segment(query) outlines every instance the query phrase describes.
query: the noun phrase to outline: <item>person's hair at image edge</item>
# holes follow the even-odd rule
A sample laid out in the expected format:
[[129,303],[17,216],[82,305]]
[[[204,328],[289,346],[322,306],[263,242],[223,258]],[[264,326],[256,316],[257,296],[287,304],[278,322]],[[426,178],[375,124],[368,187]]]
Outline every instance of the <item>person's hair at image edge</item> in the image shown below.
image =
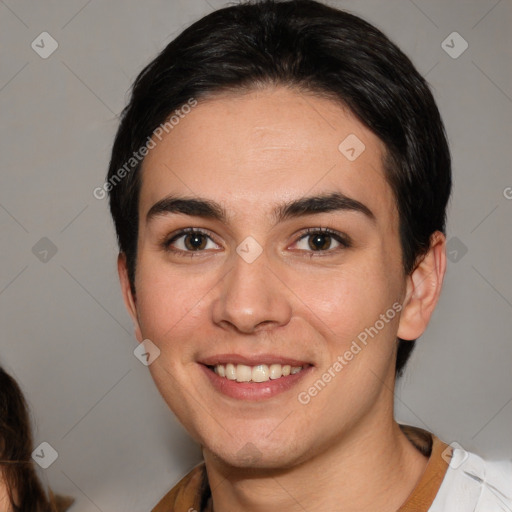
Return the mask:
[[67,510],[75,499],[58,495],[54,496],[50,489],[47,496],[37,476],[31,456],[33,449],[32,433],[27,404],[23,394],[17,382],[0,366],[0,488],[4,485],[13,512],[58,512]]
[[[123,179],[116,180],[118,170],[127,164],[134,151],[145,145],[147,138],[179,108],[192,98],[197,100],[228,92],[240,93],[270,86],[282,86],[328,98],[344,105],[385,144],[386,150],[383,166],[397,204],[404,273],[408,276],[429,249],[431,236],[436,230],[445,233],[446,209],[451,190],[451,158],[443,123],[429,86],[404,53],[375,27],[355,15],[309,0],[276,1],[261,0],[228,7],[212,12],[186,29],[143,69],[133,84],[131,99],[121,115],[121,121],[113,146],[107,179],[112,186],[109,190],[110,208],[115,224],[120,252],[125,253],[132,292],[136,296],[135,283],[141,162],[134,164]],[[416,341],[398,339],[396,375],[400,377]]]

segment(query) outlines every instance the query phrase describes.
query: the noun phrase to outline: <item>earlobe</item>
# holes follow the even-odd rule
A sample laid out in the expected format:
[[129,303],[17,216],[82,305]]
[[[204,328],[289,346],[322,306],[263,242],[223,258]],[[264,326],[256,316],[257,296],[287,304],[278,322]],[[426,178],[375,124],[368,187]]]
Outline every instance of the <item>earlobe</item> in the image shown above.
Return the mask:
[[121,289],[125,306],[132,319],[136,338],[140,342],[144,341],[139,323],[137,310],[136,299],[133,295],[129,281],[128,272],[126,261],[126,257],[124,253],[119,253],[117,262],[118,268],[118,273],[120,281]]
[[431,235],[430,249],[407,278],[407,284],[405,297],[397,335],[400,339],[409,340],[417,339],[426,329],[439,298],[446,269],[446,238],[441,232],[437,231]]

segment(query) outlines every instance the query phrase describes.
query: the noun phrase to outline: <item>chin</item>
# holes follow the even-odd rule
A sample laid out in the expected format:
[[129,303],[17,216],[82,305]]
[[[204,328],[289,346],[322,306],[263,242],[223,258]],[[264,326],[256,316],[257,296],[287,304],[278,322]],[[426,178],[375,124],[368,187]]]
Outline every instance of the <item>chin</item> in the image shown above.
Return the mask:
[[239,470],[264,470],[268,471],[285,469],[299,464],[308,457],[307,450],[304,449],[304,444],[302,443],[302,449],[300,453],[294,451],[293,446],[294,443],[278,440],[270,441],[260,437],[259,439],[248,435],[242,442],[240,434],[236,440],[231,439],[230,443],[226,445],[220,445],[210,446],[207,444],[202,444],[205,448],[205,459],[213,458],[219,461],[224,465],[235,468]]

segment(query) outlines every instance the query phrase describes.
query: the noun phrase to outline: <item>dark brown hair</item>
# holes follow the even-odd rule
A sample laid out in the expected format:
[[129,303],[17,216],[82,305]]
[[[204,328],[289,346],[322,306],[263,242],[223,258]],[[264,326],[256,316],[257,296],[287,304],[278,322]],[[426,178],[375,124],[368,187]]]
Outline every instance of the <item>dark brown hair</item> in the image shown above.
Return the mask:
[[14,512],[58,512],[52,494],[47,495],[36,473],[32,458],[33,444],[31,427],[27,404],[21,389],[15,380],[0,367],[0,469],[7,488],[9,499]]

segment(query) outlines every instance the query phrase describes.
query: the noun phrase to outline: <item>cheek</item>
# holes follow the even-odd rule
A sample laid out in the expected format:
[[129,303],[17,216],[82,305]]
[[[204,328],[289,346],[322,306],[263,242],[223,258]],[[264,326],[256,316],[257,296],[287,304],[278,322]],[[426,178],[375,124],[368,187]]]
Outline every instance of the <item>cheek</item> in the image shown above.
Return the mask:
[[208,299],[208,294],[215,285],[215,280],[207,274],[176,272],[169,267],[155,261],[141,261],[138,270],[137,304],[142,334],[147,338],[157,340],[166,341],[178,338],[184,329],[193,329],[205,321],[205,305]]
[[341,340],[345,339],[361,321],[363,315],[362,306],[365,301],[365,291],[355,273],[341,269],[322,275],[302,275],[299,281],[290,276],[291,283],[296,282],[292,286],[297,296],[301,298],[303,303],[301,308],[306,312],[309,308],[313,314],[312,321],[316,324],[320,324],[319,329],[326,330],[326,338],[331,340],[333,336]]
[[336,269],[331,269],[327,272],[291,273],[287,274],[287,281],[292,289],[303,305],[303,309],[310,309],[317,323],[322,323],[333,332],[327,337],[335,336],[343,340],[348,336],[356,334],[358,330],[367,326],[369,322],[374,323],[376,319],[390,307],[394,301],[394,287],[390,280],[390,276],[386,274],[385,270],[374,261],[359,261],[358,264],[343,265]]

